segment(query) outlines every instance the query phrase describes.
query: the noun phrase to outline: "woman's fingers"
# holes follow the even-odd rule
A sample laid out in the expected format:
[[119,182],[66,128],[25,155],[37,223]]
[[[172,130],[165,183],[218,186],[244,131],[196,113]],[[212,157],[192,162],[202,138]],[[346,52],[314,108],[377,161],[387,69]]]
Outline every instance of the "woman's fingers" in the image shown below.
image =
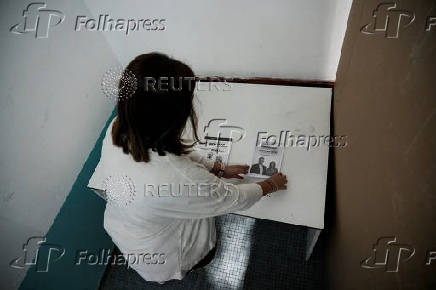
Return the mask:
[[248,173],[249,166],[247,165],[240,165],[239,167],[242,173]]
[[243,174],[248,173],[249,166],[247,165],[232,165],[234,166],[230,165],[232,166],[227,166],[229,167],[237,174]]

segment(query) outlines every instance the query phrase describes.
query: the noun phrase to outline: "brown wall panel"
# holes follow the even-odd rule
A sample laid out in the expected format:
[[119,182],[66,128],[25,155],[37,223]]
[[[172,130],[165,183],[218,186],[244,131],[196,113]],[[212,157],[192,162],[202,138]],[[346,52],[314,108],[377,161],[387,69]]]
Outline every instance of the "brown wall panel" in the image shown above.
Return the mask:
[[[328,247],[329,258],[328,269],[331,289],[436,289],[436,252],[432,265],[425,265],[429,251],[436,251],[436,0],[382,2],[370,0],[354,0],[349,19],[336,81],[333,109],[335,135],[348,135],[348,147],[335,150],[335,191],[328,194],[328,205],[335,209],[327,233],[329,238]],[[376,245],[378,238],[395,237],[390,239],[383,239]],[[429,23],[434,23],[428,30]],[[370,257],[366,263],[361,262]]]

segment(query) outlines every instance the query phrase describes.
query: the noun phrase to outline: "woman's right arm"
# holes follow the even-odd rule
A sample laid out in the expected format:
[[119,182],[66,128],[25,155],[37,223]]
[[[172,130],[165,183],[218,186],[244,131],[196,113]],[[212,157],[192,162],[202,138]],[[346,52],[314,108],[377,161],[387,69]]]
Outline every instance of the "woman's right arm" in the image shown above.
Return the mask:
[[280,172],[273,175],[269,178],[263,181],[259,182],[257,182],[262,188],[263,194],[264,196],[275,191],[285,189],[287,188],[286,183],[287,185],[287,177],[281,173]]
[[263,196],[274,191],[286,188],[286,177],[282,174],[275,175],[262,182],[235,185],[224,181],[208,171],[203,167],[194,165],[180,172],[185,178],[185,182],[179,188],[181,191],[178,196],[154,197],[159,199],[158,201],[149,203],[149,205],[156,215],[174,218],[204,218],[209,217],[246,210],[256,203]]

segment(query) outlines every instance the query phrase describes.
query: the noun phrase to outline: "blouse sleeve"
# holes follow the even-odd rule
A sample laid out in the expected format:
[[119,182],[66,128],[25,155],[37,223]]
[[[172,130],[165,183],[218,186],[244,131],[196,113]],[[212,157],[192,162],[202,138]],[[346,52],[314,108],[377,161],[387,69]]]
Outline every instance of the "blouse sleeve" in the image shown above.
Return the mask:
[[201,164],[187,161],[188,166],[184,167],[175,166],[175,168],[182,176],[183,184],[179,184],[166,193],[147,197],[149,198],[159,199],[148,204],[156,215],[173,218],[204,218],[209,217],[246,210],[260,200],[263,192],[261,186],[255,183],[243,184],[236,185],[226,182],[207,171]]
[[202,164],[210,171],[213,167],[215,162],[212,160],[208,159],[201,155],[198,151],[194,150],[193,151],[186,155],[191,161]]

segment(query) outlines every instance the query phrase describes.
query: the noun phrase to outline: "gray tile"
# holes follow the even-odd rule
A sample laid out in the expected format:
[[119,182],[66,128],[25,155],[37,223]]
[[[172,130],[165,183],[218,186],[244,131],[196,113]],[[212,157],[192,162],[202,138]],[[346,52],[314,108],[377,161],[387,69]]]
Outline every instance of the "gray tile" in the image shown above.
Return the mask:
[[191,272],[181,281],[170,281],[162,285],[157,283],[144,281],[134,270],[121,266],[108,266],[100,288],[104,290],[121,289],[242,289],[325,289],[323,250],[322,235],[310,260],[305,262],[305,248],[306,228],[271,221],[255,219],[237,215],[230,214],[216,218],[217,232],[217,248],[214,261],[205,267]]

